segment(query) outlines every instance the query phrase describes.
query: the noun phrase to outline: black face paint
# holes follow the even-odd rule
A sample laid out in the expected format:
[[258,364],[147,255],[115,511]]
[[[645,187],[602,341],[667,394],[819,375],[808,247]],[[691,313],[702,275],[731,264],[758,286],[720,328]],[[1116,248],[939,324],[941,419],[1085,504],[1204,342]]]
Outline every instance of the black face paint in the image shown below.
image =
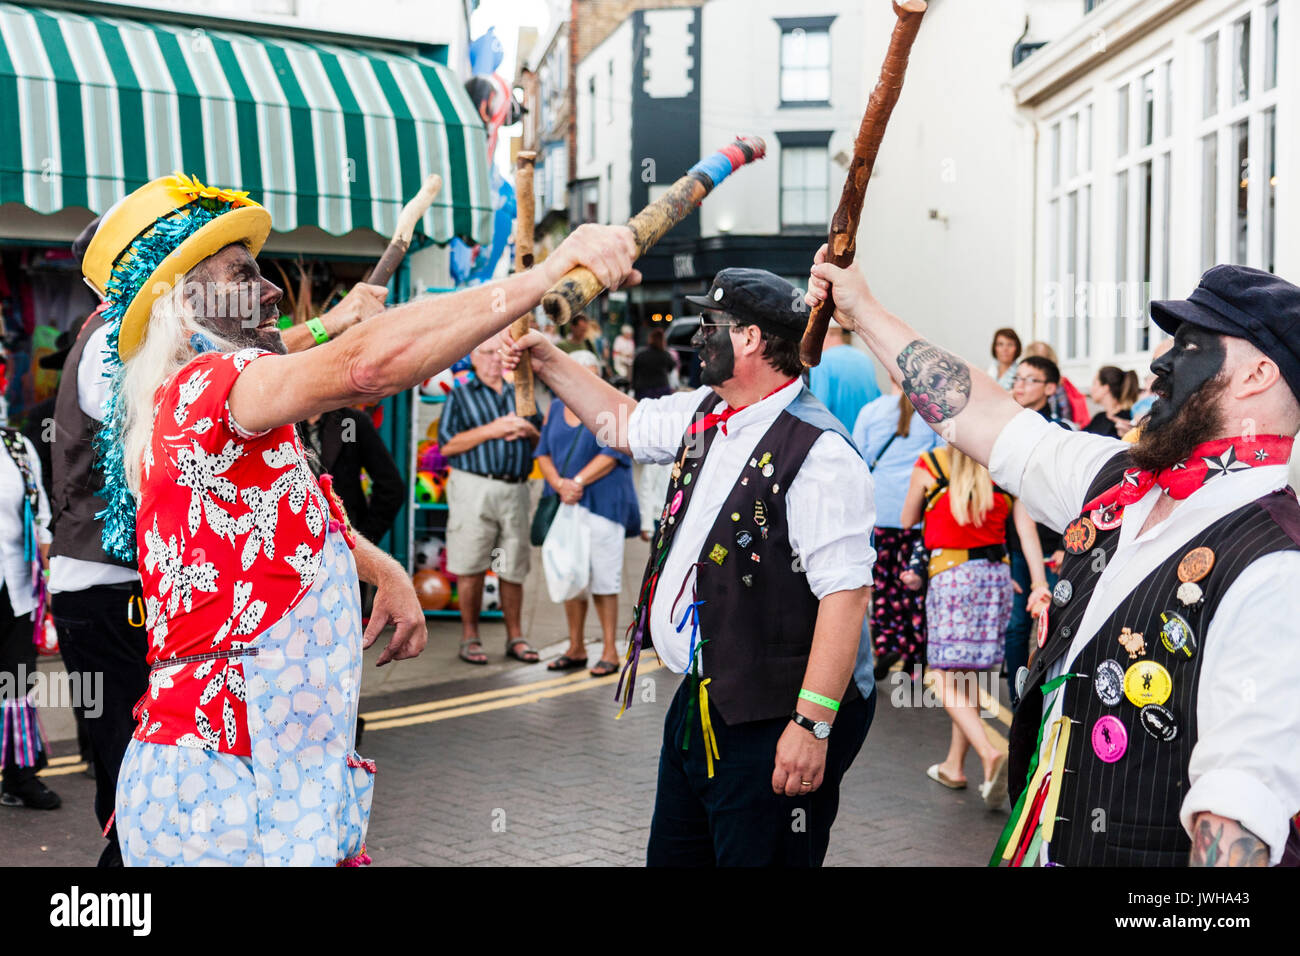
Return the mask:
[[1206,330],[1184,324],[1178,330],[1171,349],[1151,364],[1151,369],[1156,377],[1151,390],[1157,395],[1148,418],[1146,429],[1160,429],[1174,419],[1187,401],[1222,370],[1227,351],[1221,336]]
[[1220,375],[1227,353],[1221,336],[1190,326],[1182,326],[1176,336],[1174,347],[1150,366],[1157,377],[1152,390],[1158,395],[1151,410],[1142,421],[1139,441],[1130,450],[1135,466],[1150,471],[1158,471],[1186,460],[1198,445],[1221,436],[1223,432],[1223,413],[1218,404],[1229,383],[1229,378]]
[[701,383],[708,386],[722,385],[734,376],[735,353],[731,338],[731,325],[707,326],[702,324],[692,338],[691,343],[696,350],[701,363]]

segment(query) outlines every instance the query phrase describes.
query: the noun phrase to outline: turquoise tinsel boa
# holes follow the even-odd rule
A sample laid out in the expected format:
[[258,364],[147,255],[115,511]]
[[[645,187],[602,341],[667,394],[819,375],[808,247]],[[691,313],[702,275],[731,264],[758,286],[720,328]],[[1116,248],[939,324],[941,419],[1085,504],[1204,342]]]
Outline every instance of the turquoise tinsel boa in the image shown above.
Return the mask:
[[136,561],[136,502],[127,485],[124,467],[124,423],[121,406],[121,392],[124,370],[117,351],[121,324],[127,308],[165,258],[183,242],[219,216],[235,208],[232,204],[207,198],[195,200],[159,219],[139,236],[118,260],[106,289],[108,305],[103,314],[108,327],[106,356],[111,382],[103,422],[92,443],[104,477],[104,487],[98,492],[107,505],[95,515],[104,521],[102,544],[107,555],[125,561]]

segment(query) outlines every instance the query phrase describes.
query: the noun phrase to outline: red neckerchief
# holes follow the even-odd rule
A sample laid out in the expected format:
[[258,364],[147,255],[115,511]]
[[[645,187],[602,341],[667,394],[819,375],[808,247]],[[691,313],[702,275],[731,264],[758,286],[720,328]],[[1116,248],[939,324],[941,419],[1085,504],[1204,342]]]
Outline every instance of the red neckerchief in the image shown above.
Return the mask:
[[1260,435],[1251,440],[1245,437],[1216,439],[1199,445],[1184,461],[1155,473],[1135,468],[1126,469],[1119,483],[1084,505],[1083,512],[1115,505],[1124,506],[1139,501],[1155,484],[1176,501],[1187,498],[1212,478],[1262,465],[1285,465],[1289,458],[1294,438],[1275,435]]
[[[726,422],[732,416],[756,403],[751,404],[727,409],[720,413],[709,413],[689,426],[687,434],[694,435],[707,430],[717,424],[723,435],[727,434]],[[777,392],[798,380],[798,375],[777,387],[758,400],[760,402],[772,396]]]

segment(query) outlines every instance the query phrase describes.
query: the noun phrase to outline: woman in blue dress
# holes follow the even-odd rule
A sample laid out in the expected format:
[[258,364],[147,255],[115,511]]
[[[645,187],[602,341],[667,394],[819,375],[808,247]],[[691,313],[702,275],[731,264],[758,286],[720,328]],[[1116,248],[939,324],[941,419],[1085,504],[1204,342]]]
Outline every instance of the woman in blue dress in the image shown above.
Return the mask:
[[[601,625],[603,644],[600,659],[589,671],[595,677],[616,673],[621,666],[616,646],[619,595],[621,591],[624,540],[640,533],[640,513],[632,477],[631,458],[615,449],[602,446],[593,432],[581,425],[577,416],[556,399],[550,405],[535,454],[546,483],[543,496],[558,495],[564,504],[577,504],[590,533],[590,594]],[[564,602],[570,642],[564,654],[547,664],[549,669],[559,671],[579,668],[587,665],[584,631],[587,608],[587,593]],[[592,353],[575,352],[571,356],[599,376],[599,362]]]

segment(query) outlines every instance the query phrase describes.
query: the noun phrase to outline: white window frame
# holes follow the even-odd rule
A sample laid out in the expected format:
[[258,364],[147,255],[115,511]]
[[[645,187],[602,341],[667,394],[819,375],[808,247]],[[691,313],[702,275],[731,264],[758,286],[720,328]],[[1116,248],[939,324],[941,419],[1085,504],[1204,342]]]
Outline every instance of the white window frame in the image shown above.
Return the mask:
[[[1047,324],[1044,335],[1063,363],[1090,357],[1094,307],[1091,291],[1095,191],[1094,174],[1098,130],[1094,100],[1089,96],[1060,111],[1047,125],[1045,175],[1045,290],[1044,317]],[[1075,209],[1074,230],[1071,236],[1069,209],[1072,201]]]
[[[1247,162],[1246,247],[1243,265],[1264,269],[1276,264],[1277,242],[1276,200],[1273,215],[1273,263],[1265,262],[1265,129],[1267,113],[1273,109],[1275,122],[1273,149],[1276,162],[1282,85],[1276,78],[1273,88],[1264,90],[1267,51],[1266,14],[1274,0],[1251,0],[1234,8],[1194,35],[1193,49],[1197,92],[1194,129],[1197,226],[1197,264],[1204,267],[1203,252],[1209,238],[1201,211],[1207,186],[1200,154],[1205,137],[1215,136],[1217,144],[1215,179],[1214,263],[1237,262],[1236,206],[1240,177],[1233,130],[1240,122],[1247,122]],[[1248,16],[1250,25],[1250,58],[1248,66],[1248,98],[1233,105],[1233,68],[1236,60],[1235,25]],[[1204,44],[1208,37],[1218,35],[1218,100],[1213,114],[1205,118],[1201,96],[1204,74]],[[1280,26],[1275,67],[1280,76],[1284,28]],[[1278,18],[1297,15],[1294,9],[1288,15],[1284,5],[1278,4]]]
[[[1149,320],[1148,301],[1169,297],[1170,274],[1171,188],[1179,107],[1168,86],[1178,87],[1178,64],[1173,50],[1167,47],[1110,83],[1107,94],[1117,113],[1112,119],[1113,134],[1107,154],[1107,192],[1112,253],[1118,253],[1120,187],[1127,189],[1123,249],[1125,262],[1120,265],[1115,254],[1107,265],[1112,270],[1113,285],[1104,298],[1102,313],[1102,341],[1118,365],[1147,354],[1166,335]],[[1148,162],[1151,166],[1150,279],[1143,279],[1141,257],[1141,171]],[[1127,151],[1119,156],[1118,104],[1123,90],[1128,90]],[[1149,75],[1152,89],[1152,136],[1149,144],[1143,142],[1144,123],[1143,84]]]

